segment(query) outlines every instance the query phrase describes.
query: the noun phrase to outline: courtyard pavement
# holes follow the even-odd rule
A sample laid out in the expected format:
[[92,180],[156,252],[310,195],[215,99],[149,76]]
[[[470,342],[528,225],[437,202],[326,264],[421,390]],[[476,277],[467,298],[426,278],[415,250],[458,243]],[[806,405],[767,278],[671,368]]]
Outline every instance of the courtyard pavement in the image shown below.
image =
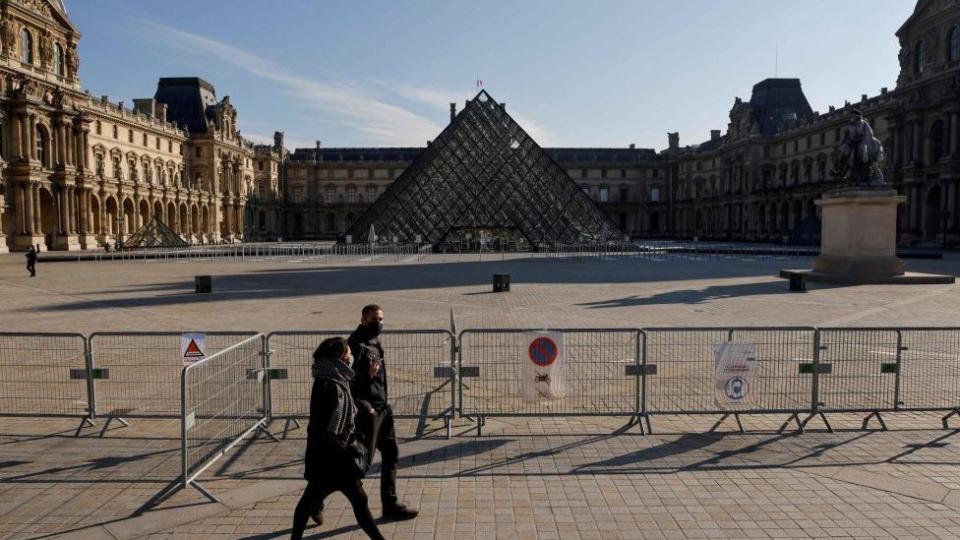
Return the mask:
[[[654,434],[641,435],[636,426],[623,431],[627,418],[562,418],[488,419],[481,438],[468,420],[456,420],[451,440],[438,422],[420,430],[414,421],[401,421],[401,499],[422,510],[416,521],[381,524],[387,538],[960,538],[960,445],[957,430],[941,430],[939,413],[899,413],[885,416],[890,431],[861,430],[862,415],[830,415],[834,434],[812,420],[809,432],[777,434],[783,415],[744,416],[744,434],[731,421],[708,433],[717,416],[653,416]],[[360,306],[373,301],[385,307],[389,328],[448,328],[451,307],[461,329],[492,327],[581,327],[813,325],[828,326],[957,326],[960,303],[957,285],[813,287],[806,294],[788,293],[786,282],[775,277],[777,269],[809,266],[809,260],[744,257],[669,257],[636,259],[532,260],[527,257],[431,257],[426,261],[388,259],[323,263],[309,260],[258,261],[42,263],[36,279],[27,278],[21,254],[0,255],[0,331],[66,332],[176,330],[316,330],[354,326]],[[240,444],[202,475],[202,484],[222,500],[211,504],[192,488],[159,500],[179,475],[179,420],[132,420],[128,428],[115,423],[101,439],[102,420],[74,439],[75,421],[60,419],[0,418],[0,538],[281,538],[288,535],[292,512],[302,488],[303,428],[278,443],[262,436]],[[362,538],[344,498],[334,494],[327,507],[325,525],[307,530],[312,538]],[[910,270],[958,274],[960,259],[949,253],[945,260],[908,260]],[[505,271],[513,275],[513,292],[490,294],[490,275]],[[193,275],[214,275],[214,294],[193,295]],[[380,510],[376,464],[365,484],[376,516]]]

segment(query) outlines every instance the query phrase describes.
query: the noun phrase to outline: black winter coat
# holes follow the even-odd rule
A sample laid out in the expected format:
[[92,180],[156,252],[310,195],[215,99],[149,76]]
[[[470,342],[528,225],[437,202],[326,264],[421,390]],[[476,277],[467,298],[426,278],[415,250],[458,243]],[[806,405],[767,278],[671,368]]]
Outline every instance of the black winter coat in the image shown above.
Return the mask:
[[355,430],[341,438],[333,437],[326,429],[336,411],[338,400],[337,396],[342,390],[335,382],[324,378],[315,378],[312,389],[310,407],[310,419],[307,429],[307,443],[304,478],[309,481],[320,481],[349,482],[363,477],[369,467],[369,453],[366,446]]

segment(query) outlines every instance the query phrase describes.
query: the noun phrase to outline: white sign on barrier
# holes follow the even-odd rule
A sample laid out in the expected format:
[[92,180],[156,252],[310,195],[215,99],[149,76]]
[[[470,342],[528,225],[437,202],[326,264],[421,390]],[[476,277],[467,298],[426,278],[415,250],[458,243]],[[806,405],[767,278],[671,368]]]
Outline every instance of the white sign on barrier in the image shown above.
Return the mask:
[[753,403],[755,393],[753,388],[755,381],[751,374],[755,371],[756,363],[756,344],[750,343],[726,342],[714,347],[715,361],[715,395],[717,404],[722,407]]
[[181,358],[184,365],[189,365],[198,361],[205,357],[205,334],[201,333],[186,333],[181,335]]
[[521,387],[524,402],[532,402],[562,399],[565,395],[563,334],[554,332],[531,332],[526,334],[525,346],[522,352]]

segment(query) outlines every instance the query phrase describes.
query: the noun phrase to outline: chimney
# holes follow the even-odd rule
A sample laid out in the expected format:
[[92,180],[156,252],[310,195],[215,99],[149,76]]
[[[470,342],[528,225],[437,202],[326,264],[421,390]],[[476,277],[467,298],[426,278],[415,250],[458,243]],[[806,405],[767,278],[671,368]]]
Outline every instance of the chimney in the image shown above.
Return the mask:
[[503,102],[500,104],[503,110],[506,111],[506,104],[507,103]]
[[882,87],[881,90],[881,95],[886,95],[888,92],[888,88],[886,87]]
[[716,141],[720,138],[721,134],[721,130],[712,130],[710,131],[711,135],[711,141]]
[[633,150],[635,149],[635,145],[636,144],[632,143],[629,145],[629,149]]
[[320,140],[316,140],[314,159],[315,162],[320,162],[321,148],[321,142]]
[[453,123],[455,119],[456,115],[456,103],[450,103],[450,123]]
[[863,102],[867,101],[867,94],[862,94],[861,97],[861,102]]
[[668,135],[669,149],[671,150],[675,150],[679,149],[679,132],[669,133],[668,131]]
[[157,102],[155,109],[158,117],[161,121],[166,122],[167,118],[168,105],[165,103],[161,103]]
[[274,148],[277,150],[282,150],[284,145],[284,133],[281,131],[275,131],[274,136]]

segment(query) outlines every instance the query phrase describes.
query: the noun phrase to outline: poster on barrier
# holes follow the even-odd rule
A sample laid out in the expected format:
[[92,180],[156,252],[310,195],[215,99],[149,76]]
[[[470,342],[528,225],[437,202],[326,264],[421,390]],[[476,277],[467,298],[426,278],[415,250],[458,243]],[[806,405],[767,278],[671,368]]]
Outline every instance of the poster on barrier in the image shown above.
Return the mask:
[[522,397],[525,402],[533,402],[562,399],[565,395],[563,334],[555,332],[528,332],[526,336],[522,353],[521,383]]
[[735,408],[739,405],[750,404],[754,402],[755,395],[756,345],[752,343],[725,342],[714,347],[715,365],[715,393],[716,403],[722,407]]
[[181,335],[181,348],[180,346],[181,359],[184,365],[189,365],[205,358],[205,334],[201,333],[185,333]]

